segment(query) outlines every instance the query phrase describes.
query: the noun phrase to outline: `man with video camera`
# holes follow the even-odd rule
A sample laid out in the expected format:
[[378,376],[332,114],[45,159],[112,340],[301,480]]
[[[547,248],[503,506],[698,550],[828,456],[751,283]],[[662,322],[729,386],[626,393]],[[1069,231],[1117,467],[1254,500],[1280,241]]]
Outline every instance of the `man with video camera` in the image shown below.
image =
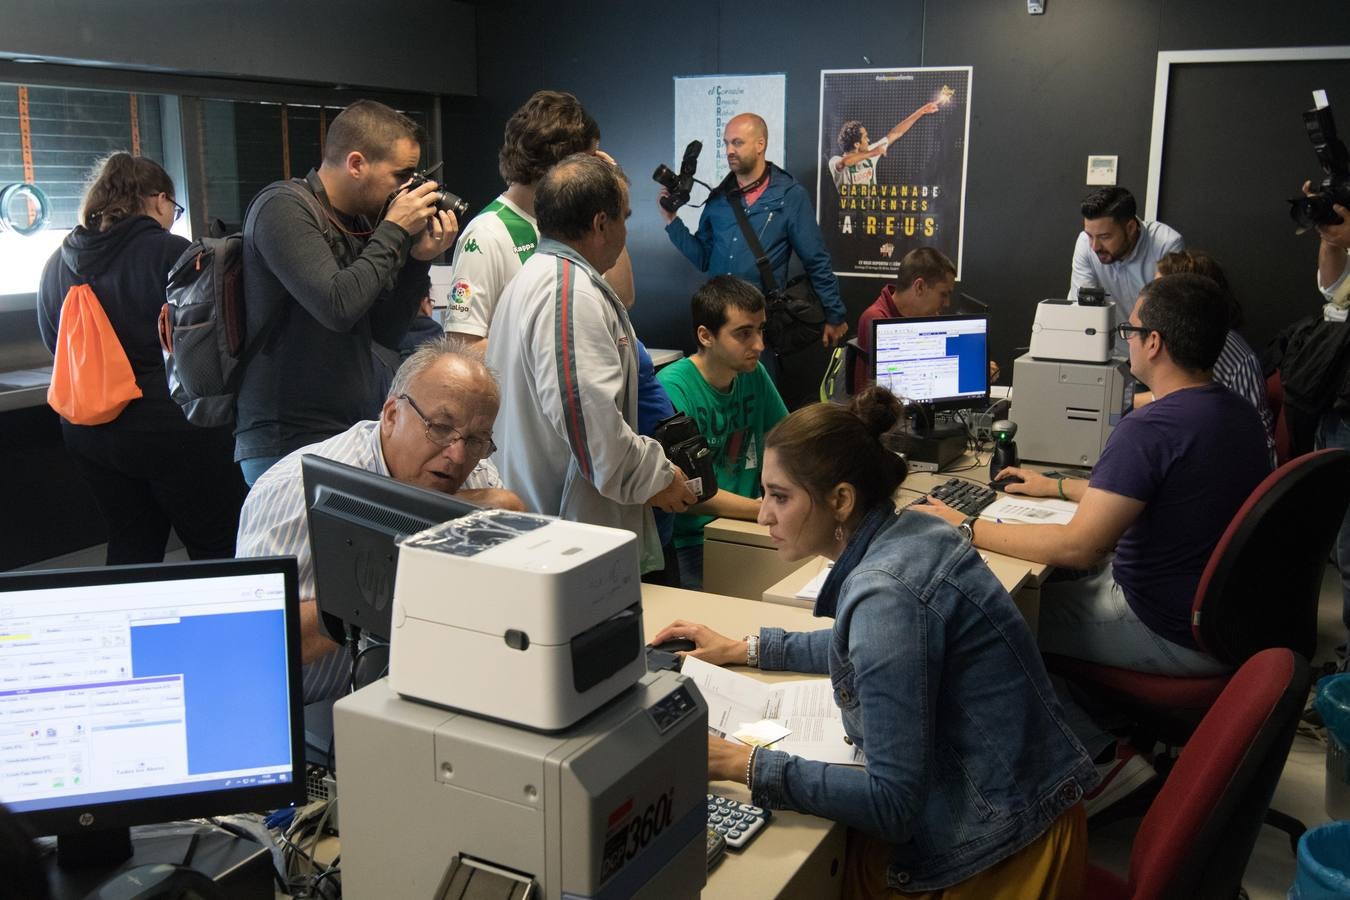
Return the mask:
[[313,197],[292,190],[272,191],[247,214],[244,231],[244,280],[246,299],[246,346],[262,343],[245,369],[237,400],[235,456],[250,486],[282,456],[300,447],[337,435],[366,416],[378,402],[372,358],[372,341],[396,348],[429,289],[429,263],[452,246],[459,227],[454,213],[439,208],[440,187],[432,180],[404,190],[416,172],[422,149],[422,130],[404,115],[378,102],[363,100],[349,106],[329,125],[322,164],[302,181]]
[[767,124],[755,113],[741,113],[730,120],[724,130],[723,142],[731,172],[709,197],[701,215],[697,233],[693,234],[666,204],[657,204],[672,243],[702,272],[712,275],[731,274],[769,291],[761,277],[754,252],[748,246],[732,204],[740,205],[763,249],[780,289],[786,286],[789,258],[794,252],[802,262],[826,316],[820,342],[827,347],[837,344],[848,330],[847,317],[832,264],[806,190],[791,175],[766,160]]

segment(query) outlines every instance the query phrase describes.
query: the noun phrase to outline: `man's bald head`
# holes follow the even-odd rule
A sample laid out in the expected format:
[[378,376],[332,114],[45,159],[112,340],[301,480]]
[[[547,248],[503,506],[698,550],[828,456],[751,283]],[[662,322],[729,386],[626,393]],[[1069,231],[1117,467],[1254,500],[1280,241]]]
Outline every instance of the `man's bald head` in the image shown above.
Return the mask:
[[732,118],[725,127],[723,137],[724,149],[730,170],[736,175],[742,185],[758,177],[764,170],[767,141],[767,126],[763,118],[753,113],[742,113]]

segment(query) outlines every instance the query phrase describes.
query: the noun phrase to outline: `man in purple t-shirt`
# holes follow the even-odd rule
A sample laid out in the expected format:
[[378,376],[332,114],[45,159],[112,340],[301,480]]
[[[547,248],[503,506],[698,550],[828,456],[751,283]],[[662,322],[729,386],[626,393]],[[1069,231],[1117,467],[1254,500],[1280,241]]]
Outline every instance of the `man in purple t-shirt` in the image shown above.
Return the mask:
[[[1211,379],[1211,370],[1225,342],[1228,310],[1220,288],[1210,279],[1188,273],[1163,276],[1145,286],[1119,334],[1128,344],[1132,374],[1154,390],[1155,402],[1126,416],[1115,429],[1088,480],[1052,478],[1021,468],[1006,468],[999,476],[1018,475],[1024,483],[1008,486],[1009,493],[1069,499],[1079,503],[1071,521],[1064,525],[1019,525],[968,519],[937,501],[916,508],[966,526],[977,547],[1085,573],[1082,577],[1048,581],[1042,589],[1038,640],[1041,650],[1146,673],[1199,676],[1225,672],[1228,667],[1198,649],[1190,631],[1190,604],[1210,554],[1240,506],[1270,470],[1264,427],[1252,405]],[[1102,808],[1152,778],[1152,767],[1135,753],[1108,759],[1116,740],[1061,692],[1070,725],[1103,768]],[[1096,797],[1088,796],[1089,815]]]

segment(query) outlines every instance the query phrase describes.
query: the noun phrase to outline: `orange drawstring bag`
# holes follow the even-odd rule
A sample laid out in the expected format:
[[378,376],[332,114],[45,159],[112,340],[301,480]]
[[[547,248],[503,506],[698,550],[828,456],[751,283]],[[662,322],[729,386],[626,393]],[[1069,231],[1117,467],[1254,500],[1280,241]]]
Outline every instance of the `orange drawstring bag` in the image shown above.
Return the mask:
[[66,294],[61,309],[52,376],[47,395],[47,403],[70,423],[80,425],[99,425],[115,420],[129,402],[144,395],[136,383],[130,363],[113,327],[90,285],[73,285]]

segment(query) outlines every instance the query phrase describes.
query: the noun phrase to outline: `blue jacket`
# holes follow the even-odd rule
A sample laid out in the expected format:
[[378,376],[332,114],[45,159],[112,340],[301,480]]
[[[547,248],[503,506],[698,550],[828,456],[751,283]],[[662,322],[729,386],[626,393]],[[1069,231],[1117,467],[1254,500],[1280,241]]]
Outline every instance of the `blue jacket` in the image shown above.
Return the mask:
[[[779,288],[786,287],[790,253],[794,252],[802,262],[830,325],[844,322],[847,314],[840,296],[839,286],[807,192],[791,175],[769,162],[771,175],[767,187],[755,203],[747,209],[748,220],[768,256]],[[701,215],[697,234],[691,234],[681,219],[675,218],[665,229],[671,241],[701,271],[711,275],[731,274],[763,287],[754,255],[747,246],[726,194],[720,190],[711,195]]]
[[821,763],[766,749],[756,754],[752,783],[754,803],[819,815],[881,837],[894,846],[887,881],[896,890],[929,891],[950,887],[1018,852],[1042,834],[1098,781],[1093,762],[1067,726],[1031,633],[1010,598],[976,552],[948,525],[924,514],[897,512],[886,506],[870,512],[834,566],[817,599],[814,615],[835,618],[833,629],[792,633],[769,627],[760,631],[762,668],[829,674],[847,735],[866,757],[866,768]]

